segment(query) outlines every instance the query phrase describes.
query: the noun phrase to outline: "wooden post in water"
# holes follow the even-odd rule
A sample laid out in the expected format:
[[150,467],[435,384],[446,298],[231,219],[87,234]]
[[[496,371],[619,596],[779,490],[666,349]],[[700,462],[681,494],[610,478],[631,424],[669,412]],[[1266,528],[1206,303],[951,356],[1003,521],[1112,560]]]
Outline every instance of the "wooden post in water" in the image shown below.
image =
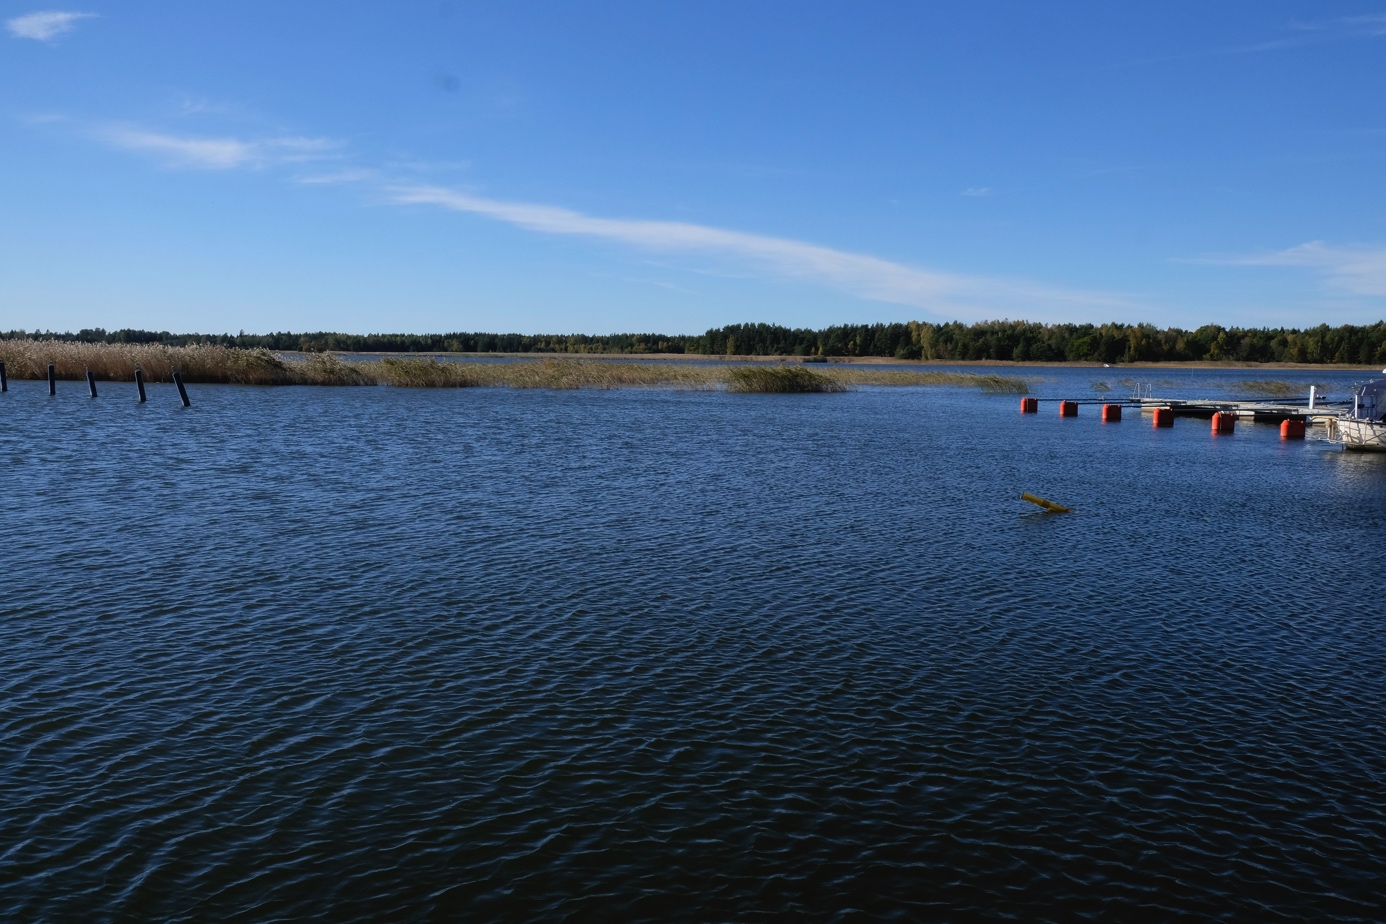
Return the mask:
[[56,392],[56,382],[55,367],[53,363],[49,363],[47,367],[47,377],[50,396],[55,396]]
[[180,372],[174,371],[173,378],[177,388],[184,407],[190,407],[190,401]]
[[0,361],[0,393],[7,392],[8,388],[6,369],[3,361]]
[[135,370],[135,382],[137,386],[139,403],[146,403],[146,394],[142,370],[138,366]]
[[90,397],[95,399],[98,395],[94,376],[91,370],[87,367],[86,372],[86,379],[89,389]]

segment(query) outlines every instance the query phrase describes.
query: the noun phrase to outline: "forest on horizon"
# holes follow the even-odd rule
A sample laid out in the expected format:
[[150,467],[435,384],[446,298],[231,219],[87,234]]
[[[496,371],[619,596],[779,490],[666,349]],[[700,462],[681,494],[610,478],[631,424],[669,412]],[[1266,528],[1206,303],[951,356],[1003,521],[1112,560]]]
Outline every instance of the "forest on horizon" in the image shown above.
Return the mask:
[[251,334],[176,334],[165,331],[84,329],[77,332],[11,330],[0,334],[0,339],[60,340],[96,343],[157,343],[173,346],[207,343],[240,348],[311,352],[339,351],[365,353],[404,352],[613,354],[670,354],[756,356],[886,357],[905,360],[1128,363],[1171,361],[1217,361],[1370,364],[1386,364],[1386,320],[1369,325],[1320,326],[1309,328],[1227,328],[1209,324],[1190,331],[1173,327],[1161,329],[1149,324],[1056,324],[1003,320],[969,324],[920,322],[841,325],[815,330],[768,324],[739,324],[710,329],[699,336],[638,333],[612,335],[484,333],[407,334],[403,333],[357,334],[322,332]]

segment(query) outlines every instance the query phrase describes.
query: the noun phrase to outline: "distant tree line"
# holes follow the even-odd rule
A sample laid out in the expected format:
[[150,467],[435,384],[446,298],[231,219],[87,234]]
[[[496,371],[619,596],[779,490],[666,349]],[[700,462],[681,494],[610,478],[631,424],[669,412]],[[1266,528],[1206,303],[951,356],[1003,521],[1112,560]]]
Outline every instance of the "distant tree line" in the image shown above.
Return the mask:
[[110,343],[160,343],[176,347],[200,343],[288,351],[528,353],[569,353],[767,355],[842,357],[887,357],[922,360],[1052,362],[1106,362],[1226,360],[1252,362],[1386,364],[1386,320],[1363,326],[1319,326],[1311,328],[1227,328],[1209,324],[1192,331],[1141,324],[1047,324],[1005,320],[970,324],[918,322],[835,326],[817,330],[765,324],[740,324],[711,329],[700,335],[628,334],[596,335],[540,335],[477,333],[418,334],[347,334],[334,332],[249,334],[175,334],[165,331],[84,329],[75,333],[14,330],[0,334],[0,339],[52,339]]

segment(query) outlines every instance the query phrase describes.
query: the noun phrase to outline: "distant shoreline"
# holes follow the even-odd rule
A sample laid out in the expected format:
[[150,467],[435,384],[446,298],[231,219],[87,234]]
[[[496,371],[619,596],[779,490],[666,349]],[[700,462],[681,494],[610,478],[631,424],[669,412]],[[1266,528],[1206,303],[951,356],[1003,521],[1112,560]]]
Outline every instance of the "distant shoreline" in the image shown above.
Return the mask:
[[461,356],[413,353],[399,354],[310,352],[297,354],[264,349],[250,350],[207,344],[173,347],[156,344],[131,345],[0,340],[0,359],[12,379],[131,381],[138,373],[150,382],[171,381],[176,372],[187,383],[283,386],[390,386],[436,388],[498,387],[567,389],[582,388],[670,387],[748,392],[839,392],[855,386],[969,386],[1000,393],[1024,393],[1029,388],[1023,379],[978,371],[882,368],[879,364],[863,365],[788,363],[634,362],[611,356],[598,360],[553,353],[487,361]]
[[[521,360],[556,359],[609,361],[638,361],[653,360],[665,362],[715,363],[802,363],[809,366],[838,365],[894,365],[924,367],[1070,368],[1105,369],[1111,370],[1164,368],[1175,369],[1261,369],[1383,372],[1383,367],[1375,364],[1353,364],[1223,361],[1219,360],[1126,362],[1109,364],[1079,361],[949,360],[917,360],[888,357],[827,357],[825,361],[794,355],[762,356],[674,353],[586,353],[530,352],[455,352],[323,351],[342,358],[363,357],[402,358],[449,358],[470,359],[493,358]],[[273,352],[289,356],[310,356],[311,352],[279,350]]]
[[657,359],[680,358],[688,362],[727,361],[732,357],[817,361],[850,360],[975,365],[985,362],[1026,365],[1124,365],[1139,369],[1145,364],[1206,363],[1239,369],[1238,363],[1267,364],[1266,368],[1297,368],[1298,364],[1370,368],[1386,365],[1386,319],[1367,325],[1318,326],[1310,328],[1227,328],[1207,324],[1192,330],[1113,322],[1099,325],[1000,320],[971,323],[919,321],[837,325],[816,330],[761,323],[727,325],[698,334],[624,333],[605,334],[532,334],[479,332],[354,334],[334,331],[200,334],[128,329],[87,328],[77,332],[0,331],[0,340],[64,340],[112,345],[214,346],[256,350],[448,356],[570,355],[606,359],[610,354]]
[[[1249,379],[1269,379],[1274,372],[1292,371],[1315,376],[1344,371],[1370,378],[1380,374],[1376,365],[1227,361],[1150,361],[1106,365],[1096,362],[1025,362],[1001,360],[912,360],[889,357],[820,357],[694,353],[443,352],[303,351],[240,348],[220,345],[115,344],[27,339],[0,341],[0,361],[11,379],[130,381],[138,370],[148,382],[170,381],[175,371],[188,383],[256,385],[382,385],[412,387],[613,388],[636,387],[671,387],[741,391],[838,391],[859,386],[966,385],[998,393],[1028,394],[1024,371],[1043,380],[1045,371],[1069,368],[1081,375],[1106,378],[1120,384],[1174,370],[1239,371]],[[1263,383],[1288,388],[1295,382]]]

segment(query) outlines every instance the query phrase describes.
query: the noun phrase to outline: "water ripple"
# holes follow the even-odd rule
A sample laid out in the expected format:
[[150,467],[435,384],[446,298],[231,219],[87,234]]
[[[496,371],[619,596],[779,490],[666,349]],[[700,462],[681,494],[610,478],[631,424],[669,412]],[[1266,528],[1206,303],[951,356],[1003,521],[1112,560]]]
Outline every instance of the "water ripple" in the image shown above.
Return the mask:
[[[0,906],[11,920],[399,919],[858,920],[1381,920],[1386,833],[1382,650],[1370,571],[1352,567],[1386,526],[1386,465],[1281,442],[1255,426],[1212,442],[1204,430],[1019,418],[1010,400],[958,391],[871,391],[828,396],[201,388],[194,408],[53,399],[21,382],[3,402],[10,544],[0,590]],[[1057,495],[1079,511],[1066,517],[1030,516],[1014,499],[1022,488]]]

